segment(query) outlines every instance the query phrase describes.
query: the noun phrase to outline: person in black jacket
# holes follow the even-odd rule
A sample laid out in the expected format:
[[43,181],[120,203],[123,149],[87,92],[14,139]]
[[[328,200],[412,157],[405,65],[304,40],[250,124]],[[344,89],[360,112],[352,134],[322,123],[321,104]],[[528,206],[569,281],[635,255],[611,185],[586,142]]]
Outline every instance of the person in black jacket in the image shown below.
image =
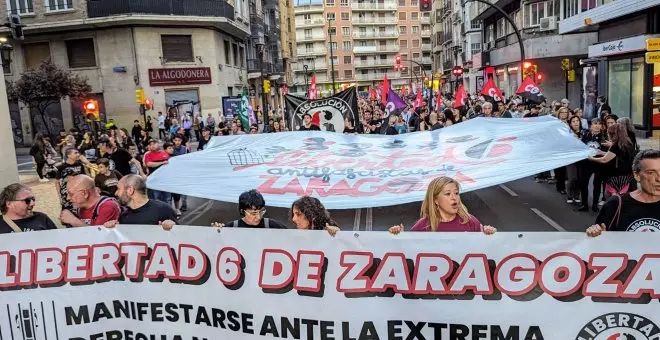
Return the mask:
[[[589,211],[588,201],[589,197],[588,189],[591,178],[593,175],[592,211],[598,212],[598,204],[601,194],[602,185],[605,179],[605,168],[603,165],[586,160],[579,163],[579,171],[581,198],[582,205],[576,211]],[[583,135],[582,140],[586,145],[595,150],[606,152],[607,148],[601,144],[607,139],[603,129],[604,125],[602,121],[598,118],[591,119],[591,129]]]
[[604,96],[599,96],[597,99],[597,103],[596,108],[595,117],[600,118],[602,121],[606,115],[612,113],[611,107],[609,106],[607,98]]

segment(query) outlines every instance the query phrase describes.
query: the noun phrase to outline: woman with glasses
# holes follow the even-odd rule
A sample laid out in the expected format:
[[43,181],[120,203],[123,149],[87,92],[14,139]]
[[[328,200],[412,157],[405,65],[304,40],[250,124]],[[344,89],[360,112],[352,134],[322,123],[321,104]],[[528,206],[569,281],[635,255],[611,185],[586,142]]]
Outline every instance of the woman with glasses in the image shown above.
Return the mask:
[[48,230],[57,228],[54,222],[46,215],[42,213],[33,211],[36,201],[35,197],[30,188],[17,182],[4,188],[0,194],[0,210],[2,214],[0,221],[0,234],[16,232]]
[[257,190],[251,190],[240,194],[238,204],[240,219],[229,222],[224,224],[215,222],[211,224],[214,227],[228,227],[251,228],[262,228],[287,229],[287,227],[277,220],[266,218],[264,217],[266,213],[265,201],[262,195]]

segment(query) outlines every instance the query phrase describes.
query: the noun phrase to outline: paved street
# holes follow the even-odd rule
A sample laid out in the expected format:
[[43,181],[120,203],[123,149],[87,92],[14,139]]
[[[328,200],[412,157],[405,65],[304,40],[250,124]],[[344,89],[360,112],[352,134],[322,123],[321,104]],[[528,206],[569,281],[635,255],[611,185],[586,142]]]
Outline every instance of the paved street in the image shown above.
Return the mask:
[[[595,213],[579,213],[572,210],[572,206],[567,205],[563,196],[556,192],[553,185],[542,183],[536,183],[530,178],[511,182],[502,186],[493,187],[461,195],[468,210],[485,224],[490,224],[503,231],[583,231],[595,220]],[[214,221],[226,222],[238,218],[237,204],[219,202],[190,198],[188,204],[192,207],[182,219],[181,223],[191,225],[208,225]],[[421,203],[413,203],[398,206],[373,209],[373,230],[385,230],[395,224],[403,223],[408,228],[412,226],[418,218]],[[350,229],[355,223],[356,210],[332,210],[331,214],[343,229]],[[288,209],[278,208],[268,208],[267,216],[293,225],[287,218]],[[360,230],[368,230],[365,221],[367,209],[361,209]]]

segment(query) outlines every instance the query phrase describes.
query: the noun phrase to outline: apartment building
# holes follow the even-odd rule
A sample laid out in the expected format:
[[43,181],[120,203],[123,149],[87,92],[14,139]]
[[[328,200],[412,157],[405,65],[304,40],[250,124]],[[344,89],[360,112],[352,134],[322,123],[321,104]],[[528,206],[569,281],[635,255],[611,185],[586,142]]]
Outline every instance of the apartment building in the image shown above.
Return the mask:
[[[159,111],[175,114],[194,113],[218,113],[221,109],[221,97],[240,94],[247,84],[245,42],[250,32],[247,0],[214,1],[196,0],[166,0],[168,6],[153,6],[152,0],[134,0],[130,1],[102,0],[87,1],[81,0],[0,0],[0,15],[6,18],[9,12],[19,14],[25,26],[25,41],[8,41],[14,47],[11,65],[4,69],[6,79],[15,80],[24,72],[35,68],[43,61],[49,59],[74,73],[87,77],[93,90],[91,97],[99,99],[102,115],[125,127],[131,126],[134,119],[140,119],[139,108],[135,101],[135,89],[144,88],[147,97],[153,100],[154,109],[146,114],[153,116]],[[56,105],[51,105],[45,122],[51,131],[77,126],[82,118],[80,102],[64,99]],[[23,132],[25,145],[30,143],[34,133],[47,131],[44,122],[30,113],[30,109],[17,103],[9,103],[13,124]],[[2,29],[3,35],[8,36],[8,29]]]
[[[587,57],[589,45],[596,43],[598,36],[596,31],[581,31],[574,34],[559,35],[558,26],[572,14],[571,5],[584,3],[595,4],[601,0],[555,0],[537,1],[497,0],[492,3],[503,9],[515,23],[521,34],[526,58],[538,66],[538,73],[543,75],[539,85],[548,100],[560,100],[565,97],[570,100],[573,107],[579,107],[582,101],[583,81],[583,74],[577,73],[575,79],[570,79],[562,68],[562,60],[567,59],[573,64],[577,64],[581,58]],[[506,97],[514,94],[522,80],[522,73],[520,61],[520,48],[512,25],[494,8],[481,4],[475,4],[473,20],[483,22],[482,37],[484,50],[479,65],[485,72],[484,76],[493,78]]]
[[607,97],[613,114],[631,119],[640,135],[660,137],[660,65],[656,63],[645,63],[645,56],[648,40],[660,37],[660,1],[648,0],[637,0],[633,3],[625,0],[573,1],[563,1],[562,16],[558,26],[559,33],[564,37],[588,31],[597,33],[597,40],[587,47],[587,57],[580,59],[576,66],[583,79],[582,90],[583,94],[582,99],[585,112],[594,115],[596,110],[596,97],[601,96]]
[[[420,85],[424,76],[431,77],[431,30],[430,13],[420,13],[418,0],[297,0],[294,5],[298,59],[294,68],[294,93],[304,97],[313,75],[315,76],[318,94],[322,96],[332,95],[334,82],[336,92],[353,85],[358,87],[359,91],[364,91],[382,81],[386,74],[393,88],[410,85],[411,81]],[[394,67],[397,55],[401,57],[403,70],[395,72]]]

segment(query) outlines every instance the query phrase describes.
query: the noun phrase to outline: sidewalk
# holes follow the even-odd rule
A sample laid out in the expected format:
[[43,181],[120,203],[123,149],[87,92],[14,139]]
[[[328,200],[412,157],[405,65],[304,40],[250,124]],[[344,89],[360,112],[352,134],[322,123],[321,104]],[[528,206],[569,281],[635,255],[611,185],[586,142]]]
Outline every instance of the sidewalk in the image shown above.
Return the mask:
[[35,211],[44,213],[50,217],[57,226],[61,225],[59,218],[61,207],[58,194],[56,189],[55,180],[51,180],[47,183],[43,183],[39,182],[39,177],[36,175],[19,175],[20,182],[30,187],[36,199]]

